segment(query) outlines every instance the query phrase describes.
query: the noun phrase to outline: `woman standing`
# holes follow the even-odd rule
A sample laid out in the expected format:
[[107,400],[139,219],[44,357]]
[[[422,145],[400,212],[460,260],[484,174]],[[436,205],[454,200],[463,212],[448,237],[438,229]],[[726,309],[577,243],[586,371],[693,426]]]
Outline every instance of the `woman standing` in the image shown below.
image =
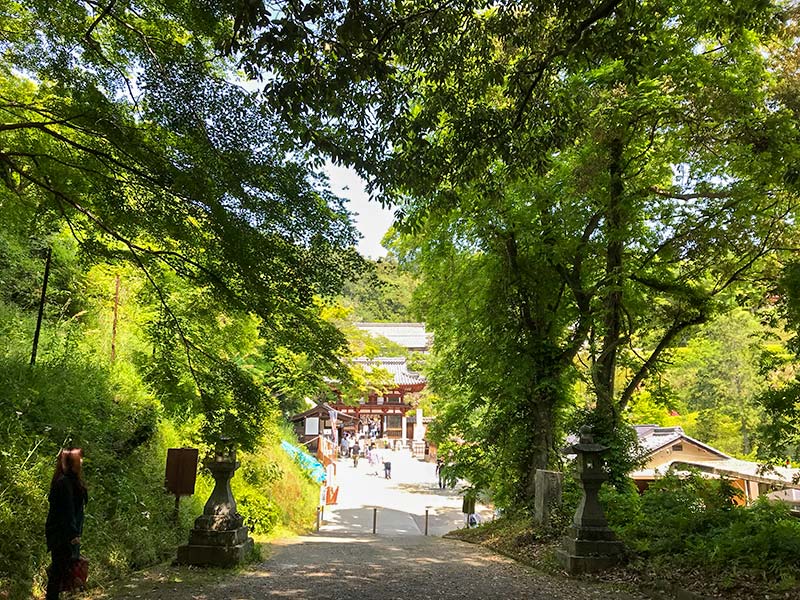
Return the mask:
[[82,477],[83,451],[78,448],[62,450],[59,454],[48,497],[49,507],[45,530],[48,549],[51,553],[52,563],[48,573],[48,581],[46,593],[46,600],[58,599],[63,580],[70,572],[73,562],[80,557],[80,544],[84,518],[84,507],[88,500],[87,489]]

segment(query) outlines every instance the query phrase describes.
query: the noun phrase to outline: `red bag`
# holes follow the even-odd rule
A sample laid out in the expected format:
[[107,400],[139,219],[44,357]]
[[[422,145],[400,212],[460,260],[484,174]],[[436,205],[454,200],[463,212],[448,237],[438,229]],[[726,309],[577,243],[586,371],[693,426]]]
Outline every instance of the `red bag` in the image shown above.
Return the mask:
[[75,559],[72,564],[61,583],[61,592],[70,592],[84,589],[87,581],[89,562],[87,558],[82,555]]

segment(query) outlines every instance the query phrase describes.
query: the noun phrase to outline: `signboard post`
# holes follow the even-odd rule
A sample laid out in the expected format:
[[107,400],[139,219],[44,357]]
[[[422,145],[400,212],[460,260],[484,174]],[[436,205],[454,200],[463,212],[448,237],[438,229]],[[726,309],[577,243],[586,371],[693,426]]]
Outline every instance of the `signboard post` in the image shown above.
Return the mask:
[[197,471],[199,452],[197,448],[169,448],[167,455],[165,482],[165,488],[167,492],[175,495],[175,511],[174,515],[177,522],[179,512],[180,496],[194,495]]

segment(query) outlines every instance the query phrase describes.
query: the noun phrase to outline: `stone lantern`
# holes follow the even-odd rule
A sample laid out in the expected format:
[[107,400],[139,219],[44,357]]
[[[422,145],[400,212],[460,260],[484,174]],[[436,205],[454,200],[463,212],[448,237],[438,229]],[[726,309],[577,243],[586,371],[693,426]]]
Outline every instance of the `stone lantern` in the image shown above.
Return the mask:
[[243,518],[238,512],[229,482],[240,465],[236,458],[236,449],[230,439],[222,437],[213,455],[204,461],[204,465],[208,468],[215,482],[215,486],[203,510],[203,514],[196,519],[187,545],[178,548],[177,563],[182,564],[224,566],[232,566],[243,563],[253,546],[253,541],[248,534],[248,528],[243,525]]
[[575,514],[572,527],[569,528],[558,553],[561,564],[571,574],[599,571],[616,565],[620,561],[623,551],[623,546],[609,527],[598,496],[601,485],[608,478],[604,468],[605,462],[601,456],[608,448],[595,442],[591,427],[585,425],[580,431],[579,443],[565,449],[565,454],[576,454],[577,478],[581,484],[583,494]]

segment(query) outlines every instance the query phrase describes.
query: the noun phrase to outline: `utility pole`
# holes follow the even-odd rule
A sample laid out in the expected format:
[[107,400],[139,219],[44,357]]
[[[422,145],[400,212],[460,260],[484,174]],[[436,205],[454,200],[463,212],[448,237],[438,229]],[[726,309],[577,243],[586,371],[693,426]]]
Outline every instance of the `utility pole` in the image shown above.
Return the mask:
[[30,363],[31,366],[35,365],[42,321],[50,270],[52,249],[48,247],[46,259],[43,283],[35,331],[34,335],[32,351]]
[[120,289],[120,277],[118,273],[116,276],[115,294],[113,314],[112,334],[111,349],[111,361],[114,362],[116,357],[116,339],[117,331],[118,313]]

